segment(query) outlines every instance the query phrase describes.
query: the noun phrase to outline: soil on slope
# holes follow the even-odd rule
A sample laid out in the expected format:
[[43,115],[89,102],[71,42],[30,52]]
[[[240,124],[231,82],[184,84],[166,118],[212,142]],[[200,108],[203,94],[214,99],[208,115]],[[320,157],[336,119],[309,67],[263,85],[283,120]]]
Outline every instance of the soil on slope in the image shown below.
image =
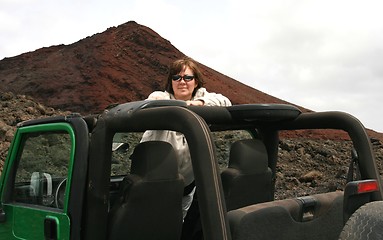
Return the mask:
[[[47,47],[13,57],[0,60],[0,91],[28,95],[50,107],[84,113],[91,113],[98,112],[111,104],[145,99],[154,90],[164,90],[168,67],[171,62],[186,55],[181,52],[168,41],[149,28],[131,21],[116,27],[112,27],[101,33],[88,37],[70,45],[62,45]],[[200,63],[201,70],[206,81],[206,88],[210,91],[222,93],[230,99],[234,104],[249,103],[286,103],[285,101],[269,95],[243,84]]]

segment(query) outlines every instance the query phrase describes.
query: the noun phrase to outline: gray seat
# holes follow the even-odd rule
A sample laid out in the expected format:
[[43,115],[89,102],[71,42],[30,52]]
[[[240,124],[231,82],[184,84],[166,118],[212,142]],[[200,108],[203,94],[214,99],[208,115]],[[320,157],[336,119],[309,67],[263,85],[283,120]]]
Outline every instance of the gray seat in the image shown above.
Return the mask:
[[112,208],[109,215],[109,239],[179,239],[181,235],[182,225],[182,210],[181,205],[183,193],[183,180],[178,173],[178,168],[176,155],[170,143],[158,141],[149,141],[138,144],[132,155],[131,173],[123,180],[121,187],[121,193],[115,204]]
[[228,212],[228,217],[233,240],[272,240],[276,239],[293,240],[309,239],[312,240],[334,240],[338,238],[343,226],[343,192],[331,192],[298,198],[281,200],[256,204]]
[[271,201],[273,197],[272,194],[272,174],[271,170],[268,166],[268,157],[266,149],[263,142],[257,139],[245,139],[233,143],[230,151],[229,166],[221,174],[222,183],[226,202],[226,207],[228,211],[234,209],[261,202]]

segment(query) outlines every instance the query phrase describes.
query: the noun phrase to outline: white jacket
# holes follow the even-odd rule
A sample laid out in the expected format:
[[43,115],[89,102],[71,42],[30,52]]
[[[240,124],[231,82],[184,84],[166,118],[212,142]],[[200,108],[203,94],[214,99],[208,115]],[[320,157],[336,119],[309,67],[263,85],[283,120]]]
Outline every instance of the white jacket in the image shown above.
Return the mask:
[[[162,141],[166,141],[172,144],[177,156],[178,162],[178,168],[179,172],[184,178],[184,185],[186,186],[194,181],[194,176],[192,167],[190,154],[188,146],[186,139],[183,134],[174,131],[162,130],[149,130],[144,133],[141,142],[157,140]],[[205,88],[199,88],[194,97],[190,100],[200,100],[204,101],[204,106],[231,106],[231,103],[229,99],[221,94],[207,92]],[[173,95],[167,92],[155,91],[149,95],[148,100],[159,99],[175,99]]]
[[[230,106],[232,105],[229,99],[221,94],[209,92],[204,88],[200,88],[196,91],[195,96],[190,100],[200,100],[204,101],[204,105],[207,106]],[[169,93],[165,91],[155,91],[149,95],[147,99],[149,100],[162,99],[175,99],[174,95]]]

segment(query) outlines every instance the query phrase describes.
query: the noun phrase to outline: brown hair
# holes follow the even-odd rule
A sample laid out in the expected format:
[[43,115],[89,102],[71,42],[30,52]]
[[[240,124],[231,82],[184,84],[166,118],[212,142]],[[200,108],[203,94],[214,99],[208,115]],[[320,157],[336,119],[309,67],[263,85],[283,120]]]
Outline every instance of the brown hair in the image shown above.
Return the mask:
[[184,57],[184,58],[174,61],[169,68],[169,72],[165,88],[166,91],[172,94],[174,94],[174,92],[172,86],[172,76],[178,74],[182,71],[187,67],[189,67],[193,72],[194,78],[197,83],[197,87],[193,90],[192,96],[194,96],[197,90],[202,87],[205,83],[202,77],[202,73],[200,71],[196,61],[189,57]]

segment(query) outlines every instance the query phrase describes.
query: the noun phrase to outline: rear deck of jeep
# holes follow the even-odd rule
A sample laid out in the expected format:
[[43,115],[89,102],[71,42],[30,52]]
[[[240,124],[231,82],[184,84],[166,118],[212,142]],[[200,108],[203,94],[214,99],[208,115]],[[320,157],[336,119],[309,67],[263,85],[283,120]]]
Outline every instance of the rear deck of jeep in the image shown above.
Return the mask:
[[[100,169],[89,175],[89,181],[95,182],[102,177],[111,181],[110,185],[102,187],[105,194],[109,194],[106,202],[101,198],[97,200],[101,193],[91,193],[102,186],[89,190],[88,204],[94,204],[94,208],[102,211],[86,213],[87,221],[100,224],[100,219],[105,219],[104,224],[109,227],[102,232],[110,239],[119,239],[118,236],[137,238],[144,232],[148,233],[148,239],[153,232],[171,239],[338,239],[345,222],[354,211],[365,203],[382,199],[381,184],[370,142],[363,126],[358,120],[347,114],[339,112],[313,113],[303,113],[292,105],[254,104],[222,107],[159,106],[155,101],[138,109],[125,120],[116,120],[116,114],[122,114],[125,107],[121,106],[105,115],[102,120],[105,124],[95,139],[107,139],[106,149],[102,149],[103,142],[91,144],[92,161],[98,162],[97,166],[108,167],[109,163],[98,165],[105,159],[110,159],[110,174]],[[309,132],[317,129],[329,129],[341,131],[349,135],[349,139],[346,151],[350,153],[346,167],[348,176],[335,188],[322,188],[318,191],[299,191],[299,183],[296,184],[296,194],[287,196],[281,192],[279,182],[281,176],[293,176],[297,173],[285,172],[281,151],[287,147],[282,137],[291,131],[304,131]],[[130,172],[132,165],[136,165],[131,157],[138,146],[143,132],[149,129],[166,129],[184,133],[190,147],[195,176],[196,192],[193,203],[185,219],[181,220],[178,206],[183,193],[177,178],[168,171],[156,169],[161,174],[149,176],[146,172]],[[146,201],[130,202],[130,185],[138,176],[146,185],[136,191],[147,192],[142,196],[136,196]],[[371,184],[367,191],[354,193],[351,189],[359,184]],[[169,206],[158,196],[162,194],[175,203]],[[85,235],[94,237],[101,232],[91,230]],[[160,146],[152,146],[155,151],[164,152]],[[118,228],[124,222],[133,228]],[[157,158],[154,156],[148,157],[141,153],[141,159]],[[167,193],[166,184],[175,190]],[[153,181],[167,182],[164,186]],[[318,161],[328,161],[321,157]],[[358,157],[351,156],[353,151]],[[155,125],[151,119],[157,119]],[[113,119],[107,116],[113,114]]]
[[[381,184],[370,142],[363,126],[358,120],[347,114],[339,112],[313,113],[303,113],[295,107],[288,105],[251,104],[228,107],[204,107],[166,106],[153,102],[138,109],[128,117],[123,117],[117,121],[116,114],[121,114],[126,106],[120,106],[104,116],[105,126],[96,134],[103,134],[93,139],[107,139],[106,149],[102,149],[103,142],[91,144],[92,161],[99,162],[95,165],[109,168],[107,163],[99,165],[104,159],[110,159],[110,174],[104,175],[102,168],[89,175],[89,181],[96,183],[99,179],[110,180],[110,185],[89,189],[88,204],[95,205],[90,209],[99,209],[85,214],[89,223],[100,224],[100,219],[104,219],[100,226],[109,226],[100,232],[110,239],[119,239],[118,236],[136,238],[145,231],[149,238],[153,232],[171,239],[337,239],[348,217],[358,208],[366,203],[382,199]],[[287,196],[281,192],[279,182],[281,176],[293,176],[298,173],[286,172],[283,168],[281,151],[287,147],[283,137],[290,131],[313,131],[317,129],[330,129],[344,132],[350,136],[345,151],[350,153],[346,167],[348,176],[335,188],[322,188],[318,191],[299,191],[301,182],[296,183],[296,194]],[[133,162],[131,156],[139,144],[142,133],[149,129],[167,129],[184,133],[190,146],[197,190],[191,207],[185,219],[180,221],[178,204],[182,195],[182,190],[174,174],[167,175],[163,172],[155,176],[140,172],[139,174],[130,172]],[[141,211],[128,210],[130,193],[126,189],[137,176],[142,181],[167,181],[174,190],[166,197],[175,202],[172,206],[162,205],[165,201],[157,197],[166,191],[157,183],[149,183],[147,188],[136,190],[150,193],[140,197],[152,200],[133,203],[132,209],[146,209]],[[360,192],[349,191],[359,184],[372,184],[370,189]],[[99,237],[100,231],[90,230],[85,233],[87,237]],[[129,223],[132,229],[115,227],[124,223]],[[152,146],[155,151],[164,152],[160,146]],[[168,211],[169,221],[159,209]],[[107,115],[113,115],[114,119],[109,119]],[[149,184],[156,184],[155,190]],[[321,157],[318,161],[328,161]],[[142,159],[151,159],[142,155]],[[95,189],[104,189],[97,193]],[[158,120],[154,125],[152,119]],[[184,123],[192,119],[192,123]],[[191,127],[197,123],[199,127]],[[108,194],[106,202],[104,194]],[[351,155],[353,151],[357,157]]]
[[[226,216],[229,222],[232,239],[338,239],[346,221],[355,210],[368,202],[382,200],[381,183],[370,141],[362,124],[352,116],[342,112],[302,113],[296,108],[286,105],[244,105],[228,107],[230,117],[226,123],[213,120],[211,112],[205,109],[196,110],[208,123],[214,135],[224,130],[228,133],[233,130],[250,133],[251,138],[237,139],[231,142],[228,148],[227,160],[228,166],[221,168],[221,178],[227,212]],[[297,167],[294,171],[282,167],[289,162],[284,161],[282,151],[288,147],[294,148],[289,153],[289,161],[296,161],[303,165],[308,157],[297,154],[293,155],[294,151],[298,152],[302,150],[299,146],[286,146],[285,136],[292,131],[300,131],[299,134],[310,133],[316,130],[334,130],[348,135],[349,139],[345,145],[345,149],[337,150],[349,152],[345,167],[345,174],[332,177],[339,178],[336,186],[313,182],[327,187],[315,188],[306,187],[311,183],[293,176],[303,176],[302,168]],[[289,177],[295,186],[296,194],[286,196],[280,184],[280,177]],[[299,141],[308,141],[322,151],[326,151],[326,145],[322,138],[315,143],[315,139],[302,135]],[[338,157],[334,154],[321,154],[316,160],[329,163]],[[311,174],[319,174],[313,166]],[[354,189],[361,189],[365,187],[365,190],[358,191]],[[308,191],[299,191],[303,187]],[[242,134],[233,134],[238,137]],[[186,239],[192,239],[189,235]]]

